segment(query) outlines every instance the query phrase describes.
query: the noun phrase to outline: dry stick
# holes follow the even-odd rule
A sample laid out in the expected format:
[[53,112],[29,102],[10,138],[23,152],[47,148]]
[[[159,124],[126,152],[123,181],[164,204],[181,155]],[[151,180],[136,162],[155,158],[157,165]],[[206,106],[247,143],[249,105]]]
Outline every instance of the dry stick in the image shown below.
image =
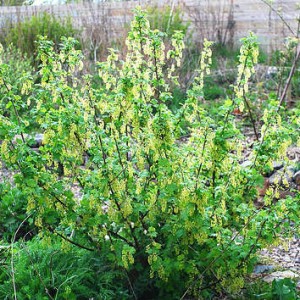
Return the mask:
[[[230,1],[230,6],[227,20],[227,24],[225,32],[223,41],[223,45],[225,45],[227,38],[228,32],[229,34],[229,39],[226,44],[231,43],[232,39],[231,41],[232,30],[233,30],[235,25],[234,16],[234,9],[233,0]],[[224,12],[224,9],[223,10]]]
[[286,61],[282,62],[280,62],[278,68],[279,76],[278,74],[277,83],[277,87],[276,96],[278,100],[280,93],[282,89],[283,81],[283,75],[284,65]]
[[171,8],[168,20],[166,31],[167,35],[169,32],[170,27],[172,20],[173,22],[173,18],[174,4],[174,0],[172,0]]
[[290,71],[289,76],[286,82],[284,89],[280,98],[280,101],[278,105],[277,111],[279,111],[280,108],[286,97],[287,92],[290,85],[291,81],[296,69],[296,66],[299,60],[300,56],[300,50],[297,50],[297,53],[295,59],[294,59],[292,67]]

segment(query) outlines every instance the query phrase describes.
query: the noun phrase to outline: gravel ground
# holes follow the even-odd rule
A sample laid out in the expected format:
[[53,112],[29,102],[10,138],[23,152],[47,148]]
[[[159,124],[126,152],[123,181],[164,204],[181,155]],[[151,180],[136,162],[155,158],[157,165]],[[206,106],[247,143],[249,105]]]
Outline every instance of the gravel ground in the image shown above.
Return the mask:
[[7,180],[11,183],[13,182],[13,178],[12,177],[14,173],[14,172],[7,170],[1,161],[0,162],[0,183],[2,183],[6,180],[7,182]]
[[260,254],[261,259],[267,263],[271,264],[275,267],[286,269],[296,272],[300,274],[300,238],[294,238],[290,240],[283,240],[281,245],[267,249],[262,250]]

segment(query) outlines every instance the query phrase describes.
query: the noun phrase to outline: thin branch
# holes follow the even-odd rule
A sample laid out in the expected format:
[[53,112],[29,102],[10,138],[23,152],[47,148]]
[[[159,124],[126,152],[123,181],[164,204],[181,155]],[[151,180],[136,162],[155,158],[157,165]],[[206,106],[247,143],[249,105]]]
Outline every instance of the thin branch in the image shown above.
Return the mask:
[[283,23],[288,29],[292,34],[292,35],[296,37],[297,35],[291,27],[289,23],[287,23],[287,22],[279,11],[275,9],[269,1],[265,0],[260,0],[265,4],[280,18]]
[[32,215],[33,214],[29,214],[20,224],[14,234],[13,238],[11,242],[11,267],[12,281],[14,293],[14,300],[17,300],[17,292],[15,278],[14,261],[14,244],[16,240],[16,237],[19,231],[24,224]]
[[80,244],[74,241],[73,241],[60,233],[55,230],[50,230],[50,231],[55,233],[63,239],[68,242],[80,248],[87,250],[91,252],[93,252],[96,250],[91,248],[90,248]]
[[126,272],[128,282],[134,298],[136,300],[138,300],[138,297],[137,297],[133,288],[133,285],[132,284],[127,270],[125,268],[125,274]]
[[249,115],[252,125],[256,139],[259,140],[259,136],[255,125],[255,121],[253,116],[252,113],[250,105],[245,95],[245,94],[244,92],[243,99],[247,107],[249,114]]
[[[16,116],[19,127],[21,127],[21,122],[20,117],[16,108],[14,100],[11,98],[10,97],[12,105]],[[10,90],[8,86],[4,80],[3,79],[3,83],[7,91],[10,92]],[[25,140],[23,132],[22,133],[22,130],[20,134],[23,142],[25,145]]]

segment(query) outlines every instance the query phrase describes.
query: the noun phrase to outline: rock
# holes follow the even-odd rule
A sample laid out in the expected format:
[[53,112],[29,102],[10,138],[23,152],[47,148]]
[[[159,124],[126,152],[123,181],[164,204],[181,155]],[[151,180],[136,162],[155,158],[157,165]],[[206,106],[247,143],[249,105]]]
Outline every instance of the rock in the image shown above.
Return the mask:
[[299,171],[295,173],[292,178],[293,180],[296,184],[296,185],[300,185],[300,171]]
[[296,273],[289,270],[285,270],[287,271],[277,271],[270,274],[264,277],[263,280],[268,283],[274,282],[272,281],[276,279],[293,278],[297,279],[299,278],[299,274]]
[[270,265],[256,265],[254,268],[253,272],[254,274],[258,274],[267,273],[273,270],[274,268],[274,266]]
[[274,174],[269,177],[268,181],[270,185],[279,184],[283,183],[282,182],[282,175],[284,175],[280,172],[275,172]]
[[23,141],[23,139],[24,137],[25,142],[28,142],[29,139],[33,139],[35,141],[29,146],[32,148],[36,148],[40,147],[43,143],[44,134],[42,134],[38,133],[33,135],[23,134],[23,136],[22,138],[22,135],[16,135],[13,140],[14,145],[15,144],[19,141]]
[[272,176],[275,172],[283,168],[284,166],[284,162],[280,161],[275,161],[272,163],[272,167],[271,170],[270,170],[264,174],[267,178],[268,177]]
[[34,138],[35,141],[37,145],[41,146],[43,143],[44,134],[36,134]]
[[247,160],[245,161],[242,163],[241,162],[241,167],[244,168],[250,167],[253,163],[251,162],[253,161]]
[[274,170],[276,171],[280,169],[284,166],[284,163],[281,161],[274,161],[272,165]]

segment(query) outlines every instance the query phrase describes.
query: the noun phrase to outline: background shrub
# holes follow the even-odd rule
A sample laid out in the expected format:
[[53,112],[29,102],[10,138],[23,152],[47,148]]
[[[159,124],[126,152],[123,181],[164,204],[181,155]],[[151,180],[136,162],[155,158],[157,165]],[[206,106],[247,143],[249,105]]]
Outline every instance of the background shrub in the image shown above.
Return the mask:
[[27,54],[27,56],[32,58],[36,56],[37,52],[37,47],[36,43],[39,35],[43,36],[47,36],[48,39],[54,42],[55,47],[57,48],[61,40],[61,36],[78,36],[78,31],[73,28],[72,23],[70,18],[68,18],[61,20],[52,15],[45,12],[45,13],[39,15],[33,16],[31,18],[10,26],[5,30],[1,38],[1,42],[5,45],[12,45],[20,50],[22,54]]
[[153,29],[157,29],[166,34],[168,38],[171,38],[175,31],[181,31],[185,37],[187,35],[190,22],[184,22],[182,18],[182,14],[178,8],[174,10],[169,6],[161,8],[153,7],[148,8],[148,19],[150,23],[150,27]]

